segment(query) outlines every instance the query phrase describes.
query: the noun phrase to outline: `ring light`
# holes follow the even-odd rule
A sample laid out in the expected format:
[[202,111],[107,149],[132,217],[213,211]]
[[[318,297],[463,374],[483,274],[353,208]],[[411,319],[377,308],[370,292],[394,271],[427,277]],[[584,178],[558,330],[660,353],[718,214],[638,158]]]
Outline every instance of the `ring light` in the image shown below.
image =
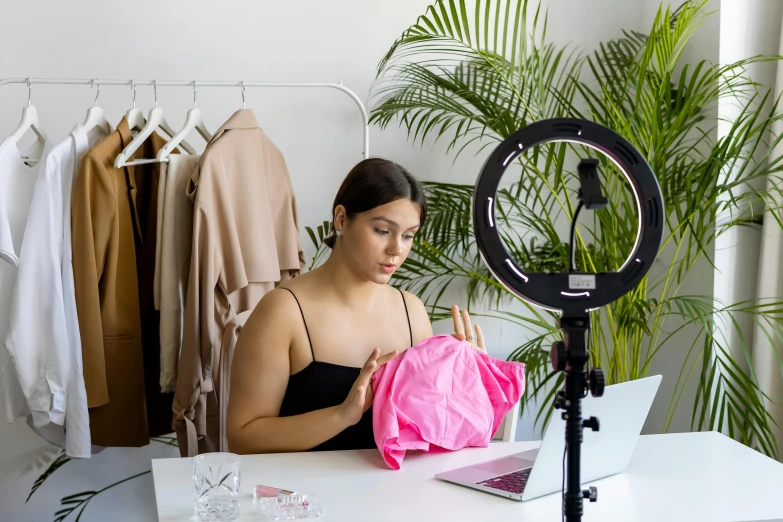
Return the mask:
[[[660,247],[663,225],[663,203],[659,184],[646,160],[630,143],[613,131],[595,123],[577,119],[560,118],[540,121],[523,128],[503,141],[487,159],[478,178],[472,201],[472,217],[477,244],[484,263],[503,286],[521,298],[543,308],[560,313],[559,326],[563,333],[563,341],[555,341],[549,354],[553,370],[565,372],[564,389],[557,392],[553,408],[564,410],[566,447],[568,460],[567,487],[564,494],[563,509],[567,522],[580,522],[583,512],[583,499],[597,501],[597,488],[581,490],[580,467],[582,430],[586,427],[598,432],[599,423],[597,418],[582,419],[580,401],[590,391],[593,396],[601,397],[604,387],[604,376],[599,368],[588,370],[590,317],[589,312],[613,302],[635,288],[651,268]],[[629,256],[616,272],[592,273],[576,272],[573,266],[575,222],[579,209],[597,210],[604,207],[607,201],[602,192],[597,170],[599,163],[596,159],[582,159],[578,168],[581,187],[571,235],[571,268],[563,273],[527,272],[518,266],[506,250],[498,233],[495,212],[496,193],[503,173],[514,160],[531,148],[551,142],[573,142],[597,150],[614,162],[632,188],[638,217],[637,238]]]
[[[633,146],[618,134],[598,124],[578,119],[560,118],[540,121],[521,129],[502,142],[485,162],[475,188],[472,204],[472,216],[477,243],[483,259],[491,272],[505,287],[520,297],[540,307],[554,311],[583,313],[611,303],[636,287],[649,270],[659,249],[662,235],[663,207],[660,187],[649,165]],[[506,250],[500,238],[494,213],[497,188],[504,172],[514,159],[535,146],[558,141],[574,142],[598,150],[615,163],[632,188],[639,218],[636,242],[630,254],[618,271],[598,274],[528,272],[519,267]]]

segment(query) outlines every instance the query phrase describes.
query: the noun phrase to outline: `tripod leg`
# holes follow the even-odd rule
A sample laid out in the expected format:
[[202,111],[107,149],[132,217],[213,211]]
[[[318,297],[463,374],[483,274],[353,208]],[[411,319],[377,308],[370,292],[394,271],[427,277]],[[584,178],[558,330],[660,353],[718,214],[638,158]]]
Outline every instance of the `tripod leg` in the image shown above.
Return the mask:
[[580,472],[581,445],[582,439],[581,397],[585,384],[583,371],[570,371],[566,370],[565,395],[566,437],[567,451],[567,472],[566,491],[564,501],[564,508],[567,522],[581,522],[583,511],[583,494],[581,489]]

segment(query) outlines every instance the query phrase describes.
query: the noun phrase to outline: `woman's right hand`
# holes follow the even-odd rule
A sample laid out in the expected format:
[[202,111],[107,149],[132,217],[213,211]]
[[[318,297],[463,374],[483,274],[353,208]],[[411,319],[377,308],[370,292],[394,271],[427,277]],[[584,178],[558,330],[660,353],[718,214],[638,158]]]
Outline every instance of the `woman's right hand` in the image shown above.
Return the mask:
[[359,376],[354,383],[348,395],[340,407],[341,412],[344,418],[349,425],[354,425],[359,422],[362,416],[373,404],[374,395],[371,381],[373,375],[379,368],[398,355],[398,351],[395,350],[379,358],[380,349],[375,347],[370,356],[362,368]]

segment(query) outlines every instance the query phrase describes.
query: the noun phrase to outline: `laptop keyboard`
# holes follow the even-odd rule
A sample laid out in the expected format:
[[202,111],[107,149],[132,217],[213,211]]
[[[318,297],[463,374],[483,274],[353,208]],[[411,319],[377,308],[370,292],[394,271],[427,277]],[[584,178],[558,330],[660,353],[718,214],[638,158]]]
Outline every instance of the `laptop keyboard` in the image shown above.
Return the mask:
[[476,483],[479,485],[512,493],[519,494],[523,492],[532,469],[531,467],[526,469],[517,471],[490,479]]

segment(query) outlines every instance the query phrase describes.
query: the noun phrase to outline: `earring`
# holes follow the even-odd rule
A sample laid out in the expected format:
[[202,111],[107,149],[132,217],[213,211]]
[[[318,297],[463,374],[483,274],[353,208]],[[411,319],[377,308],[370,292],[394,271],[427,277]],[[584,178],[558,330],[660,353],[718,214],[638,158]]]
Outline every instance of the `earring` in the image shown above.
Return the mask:
[[336,236],[338,237],[342,235],[342,234],[341,230],[336,230],[335,233]]

